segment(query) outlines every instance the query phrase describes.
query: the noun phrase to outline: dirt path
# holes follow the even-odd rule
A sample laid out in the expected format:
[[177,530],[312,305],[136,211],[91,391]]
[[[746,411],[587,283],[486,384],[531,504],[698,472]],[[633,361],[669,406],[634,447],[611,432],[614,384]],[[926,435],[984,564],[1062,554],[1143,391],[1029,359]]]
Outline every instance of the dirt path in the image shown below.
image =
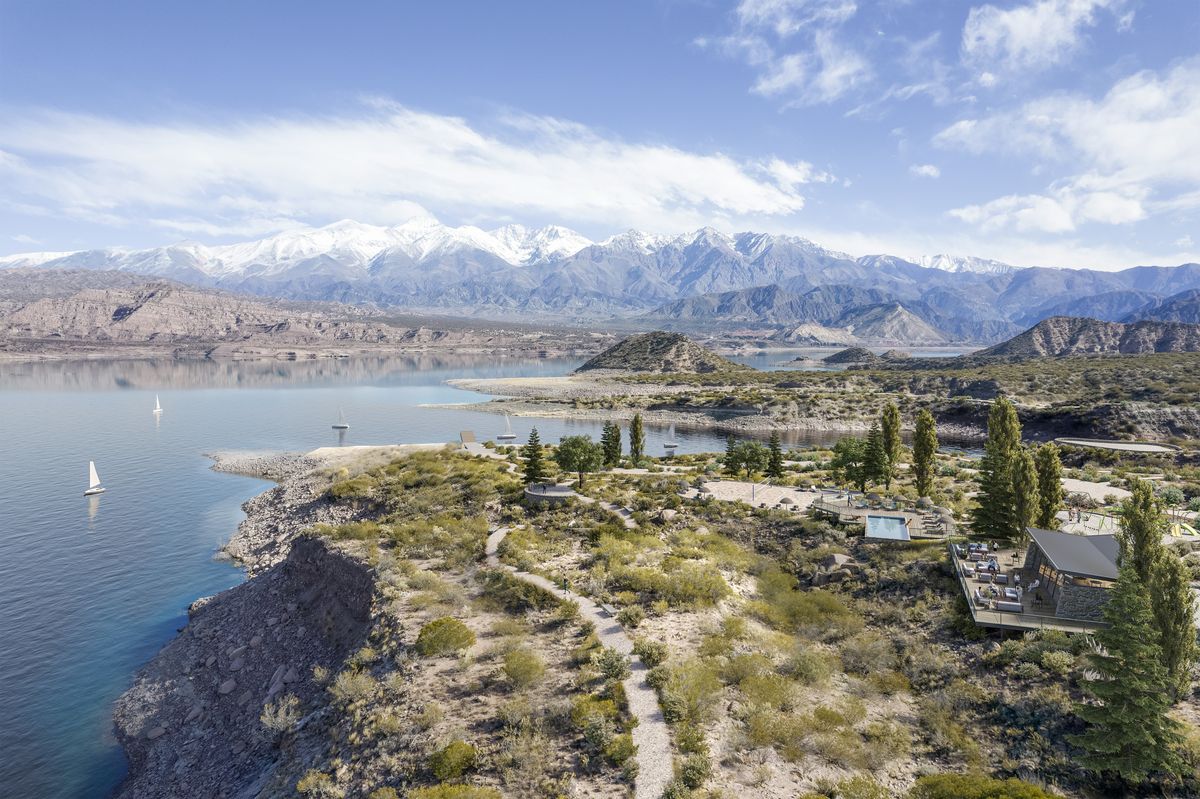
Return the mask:
[[[639,722],[631,734],[637,747],[638,773],[635,784],[635,799],[659,799],[673,776],[673,754],[669,730],[659,706],[656,693],[645,681],[647,667],[632,652],[632,641],[612,614],[587,597],[565,590],[544,577],[518,570],[499,561],[498,550],[509,529],[501,526],[489,534],[486,544],[486,557],[489,565],[506,569],[519,578],[553,594],[561,599],[577,603],[582,617],[593,623],[601,643],[631,658],[631,674],[624,684],[630,712]],[[631,518],[625,518],[626,526],[637,526]],[[607,503],[599,503],[605,508],[619,512]]]

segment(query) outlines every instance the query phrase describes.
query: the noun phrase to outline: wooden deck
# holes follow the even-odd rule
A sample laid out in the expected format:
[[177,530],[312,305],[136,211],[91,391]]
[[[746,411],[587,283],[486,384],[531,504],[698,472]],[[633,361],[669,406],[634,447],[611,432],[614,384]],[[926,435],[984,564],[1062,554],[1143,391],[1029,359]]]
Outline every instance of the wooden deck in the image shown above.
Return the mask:
[[[1036,593],[1023,591],[1037,575],[1026,572],[1023,563],[1023,553],[1014,549],[999,549],[994,553],[1000,566],[1000,573],[1008,576],[1008,585],[1013,585],[1015,575],[1020,575],[1022,612],[1004,611],[978,606],[974,598],[976,587],[986,592],[990,583],[970,578],[964,572],[969,568],[974,569],[974,562],[959,558],[952,544],[948,544],[948,550],[951,564],[955,571],[974,620],[979,626],[997,629],[1020,630],[1053,630],[1071,633],[1089,633],[1106,626],[1104,621],[1067,618],[1056,616],[1056,605],[1049,601],[1038,601]],[[1004,586],[997,585],[998,590]]]

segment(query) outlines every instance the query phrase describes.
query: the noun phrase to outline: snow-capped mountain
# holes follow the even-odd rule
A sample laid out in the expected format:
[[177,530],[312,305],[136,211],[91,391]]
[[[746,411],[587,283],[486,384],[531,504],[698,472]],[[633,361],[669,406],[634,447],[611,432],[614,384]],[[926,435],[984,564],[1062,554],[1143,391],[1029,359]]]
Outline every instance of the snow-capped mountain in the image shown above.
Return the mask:
[[329,300],[505,319],[595,320],[646,315],[658,322],[702,327],[722,320],[746,324],[857,323],[885,320],[889,329],[915,330],[923,323],[950,341],[996,341],[1052,313],[1123,315],[1165,296],[1200,287],[1200,266],[1140,267],[1119,272],[1014,267],[987,259],[939,255],[911,260],[884,254],[856,258],[796,236],[749,232],[730,234],[711,228],[669,235],[630,230],[597,243],[564,227],[529,228],[513,224],[491,230],[470,226],[451,227],[425,216],[389,228],[346,220],[322,227],[290,230],[257,241],[213,246],[189,242],[143,250],[104,249],[67,253],[31,253],[0,258],[0,268],[113,270],[163,276],[183,282],[290,299]]
[[959,256],[943,254],[920,256],[913,261],[919,265],[955,273],[964,272],[991,275],[1006,275],[1019,268],[999,261],[969,256]]

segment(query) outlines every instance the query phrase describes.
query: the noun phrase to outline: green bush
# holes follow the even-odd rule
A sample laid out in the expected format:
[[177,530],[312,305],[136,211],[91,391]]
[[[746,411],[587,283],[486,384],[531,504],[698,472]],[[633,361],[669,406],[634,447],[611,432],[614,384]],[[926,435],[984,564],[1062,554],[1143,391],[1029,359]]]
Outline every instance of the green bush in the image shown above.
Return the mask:
[[652,669],[666,661],[669,655],[669,649],[665,643],[653,641],[645,638],[639,638],[634,641],[633,651],[648,669]]
[[627,678],[631,672],[628,658],[615,649],[606,647],[593,655],[592,661],[605,680],[609,682],[620,682]]
[[938,774],[920,777],[908,794],[909,799],[1052,799],[1053,795],[1032,784],[1013,778],[1003,780],[981,775]]
[[416,643],[417,651],[424,656],[434,656],[450,654],[468,648],[474,644],[476,639],[474,633],[462,622],[452,617],[442,617],[428,623],[421,628]]
[[680,767],[679,776],[684,785],[691,789],[697,789],[710,779],[712,772],[711,764],[708,755],[696,753],[687,756]]
[[637,605],[630,605],[621,609],[617,614],[617,621],[624,627],[631,629],[636,629],[645,618],[645,613],[641,606]]
[[503,672],[510,683],[518,690],[522,690],[535,684],[543,678],[546,668],[542,659],[534,652],[524,647],[509,651],[504,657]]
[[461,740],[454,740],[445,747],[431,755],[429,763],[432,773],[438,780],[443,781],[458,779],[467,771],[475,765],[477,754],[475,747]]
[[329,775],[315,769],[311,769],[297,782],[296,789],[299,794],[316,799],[340,799],[345,796],[345,790],[338,786]]
[[418,788],[410,790],[407,795],[407,799],[503,799],[502,794],[495,788],[465,785],[439,785],[437,786]]
[[372,791],[368,796],[368,799],[399,799],[399,796],[395,788],[389,787],[382,787]]
[[631,734],[627,733],[613,736],[604,749],[604,754],[607,760],[616,766],[622,766],[636,754],[636,747],[633,742]]
[[864,775],[860,775],[837,783],[836,795],[840,799],[890,799],[891,793],[872,778]]
[[610,699],[605,699],[592,695],[586,695],[577,698],[573,701],[570,717],[572,723],[577,729],[582,729],[590,717],[599,716],[614,721],[618,715],[618,710],[615,702]]
[[348,704],[363,701],[374,695],[380,685],[370,674],[356,670],[345,670],[337,675],[329,690],[338,701]]

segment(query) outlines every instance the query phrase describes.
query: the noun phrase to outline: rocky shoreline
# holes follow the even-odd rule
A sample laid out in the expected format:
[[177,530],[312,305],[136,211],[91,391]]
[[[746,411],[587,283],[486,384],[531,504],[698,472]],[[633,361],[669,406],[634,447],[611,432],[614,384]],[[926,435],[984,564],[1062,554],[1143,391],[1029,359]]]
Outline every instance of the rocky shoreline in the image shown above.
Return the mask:
[[200,599],[190,605],[188,625],[139,671],[114,708],[114,730],[129,760],[128,774],[114,795],[120,799],[149,799],[167,796],[223,797],[269,795],[273,772],[284,757],[292,765],[304,752],[281,752],[259,721],[265,704],[287,693],[306,701],[324,689],[310,678],[314,667],[335,668],[361,642],[368,629],[375,589],[373,569],[324,539],[302,535],[314,524],[339,522],[352,512],[332,506],[323,496],[328,483],[320,461],[302,453],[212,453],[216,470],[275,480],[279,484],[243,504],[247,516],[221,553],[247,569],[248,581],[214,596]]

